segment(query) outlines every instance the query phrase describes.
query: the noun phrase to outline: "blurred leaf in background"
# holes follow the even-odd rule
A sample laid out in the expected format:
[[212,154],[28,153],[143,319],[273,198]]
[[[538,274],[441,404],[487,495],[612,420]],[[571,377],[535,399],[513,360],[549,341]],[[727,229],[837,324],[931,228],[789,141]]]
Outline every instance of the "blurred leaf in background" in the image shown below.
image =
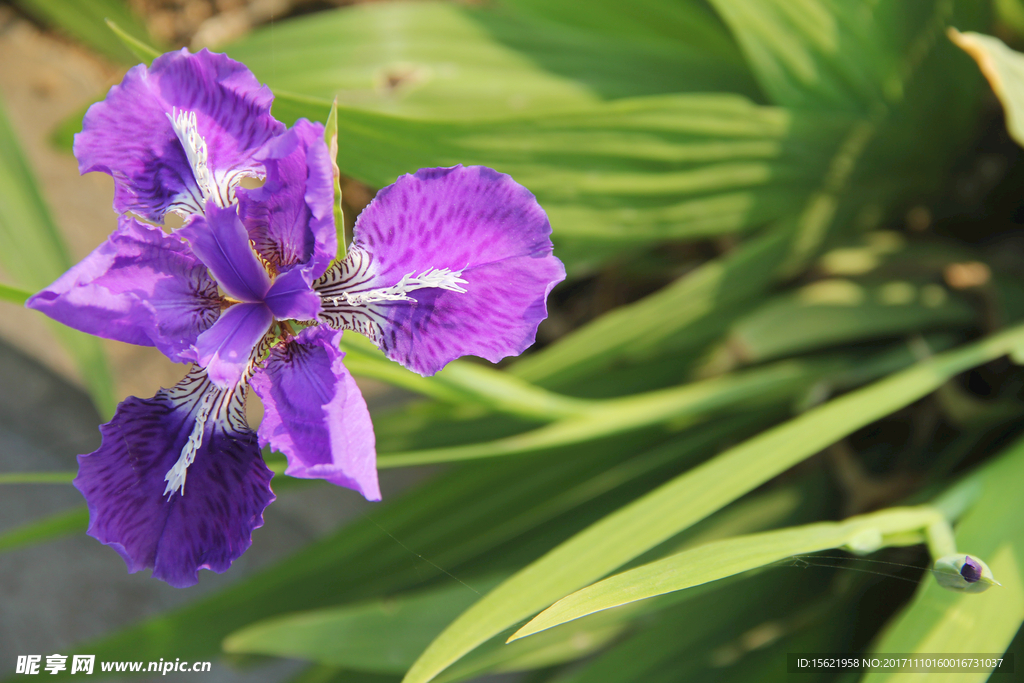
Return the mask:
[[[0,265],[19,290],[35,292],[51,283],[73,265],[34,178],[32,171],[22,153],[15,134],[7,118],[3,102],[0,100],[0,239],[4,245],[0,252]],[[99,413],[106,416],[112,416],[116,402],[105,355],[99,340],[57,324],[50,326],[74,359]],[[5,296],[19,303],[15,288],[5,284],[3,291]]]

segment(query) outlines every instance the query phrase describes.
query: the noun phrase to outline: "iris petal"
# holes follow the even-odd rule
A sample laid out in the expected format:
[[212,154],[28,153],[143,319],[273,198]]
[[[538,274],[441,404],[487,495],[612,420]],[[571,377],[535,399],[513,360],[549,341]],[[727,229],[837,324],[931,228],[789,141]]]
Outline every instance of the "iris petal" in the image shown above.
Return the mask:
[[253,350],[268,331],[273,321],[273,314],[265,304],[259,303],[252,304],[242,303],[228,308],[213,326],[198,337],[195,347],[198,362],[208,369],[210,380],[221,387],[232,386],[239,381],[248,363]]
[[293,477],[325,479],[335,484],[356,490],[369,500],[381,500],[376,469],[375,437],[368,410],[358,387],[342,361],[345,354],[338,349],[341,333],[320,327],[306,329],[294,340],[272,350],[262,370],[257,371],[251,385],[264,404],[265,414],[258,431],[261,444],[283,453],[289,459],[286,474]]
[[309,263],[313,279],[319,277],[337,253],[337,235],[333,217],[334,180],[332,167],[322,125],[301,119],[284,134],[268,142],[255,158],[266,166],[266,182],[261,188],[238,191],[239,214],[260,254],[269,262],[279,268]]
[[223,289],[231,296],[240,301],[251,303],[261,302],[271,286],[271,280],[250,246],[248,235],[233,207],[221,208],[209,202],[206,216],[196,215],[178,234],[189,241],[195,254],[209,269]]
[[219,296],[216,283],[209,275],[206,268],[189,250],[185,243],[155,227],[143,224],[130,217],[120,217],[118,229],[99,247],[50,286],[29,299],[26,305],[76,329],[105,338],[141,345],[155,345],[171,359],[177,361],[193,360],[191,347],[201,333],[214,324],[220,313]]
[[[131,573],[152,567],[153,575],[179,588],[195,584],[199,568],[222,572],[251,545],[251,532],[263,524],[262,511],[275,498],[269,486],[273,474],[263,462],[255,434],[245,425],[242,388],[220,389],[208,381],[204,370],[195,369],[173,389],[160,391],[151,399],[128,398],[120,404],[113,420],[101,427],[102,445],[93,453],[79,456],[79,473],[73,484],[85,495],[90,511],[89,534],[121,553]],[[195,417],[205,397],[214,407],[201,432],[201,440],[193,462],[189,467],[184,495],[164,495],[167,473],[173,468],[195,427]]]
[[[380,191],[356,222],[353,244],[344,262],[324,275],[314,286],[325,300],[321,318],[338,329],[353,329],[369,336],[392,359],[421,374],[429,376],[460,355],[477,355],[494,362],[520,353],[534,342],[538,325],[546,316],[546,297],[554,286],[565,278],[564,266],[552,253],[549,221],[531,193],[509,177],[486,167],[459,167],[421,170]],[[394,295],[402,281],[435,280],[445,286],[409,286],[404,297]]]
[[129,70],[122,82],[111,89],[104,101],[92,105],[84,118],[83,131],[75,136],[74,151],[81,172],[103,171],[115,179],[114,209],[119,213],[131,211],[158,223],[169,209],[187,214],[200,212],[205,202],[204,193],[196,179],[189,158],[171,120],[196,117],[196,131],[205,146],[210,183],[218,191],[229,194],[242,176],[264,176],[264,167],[253,157],[266,141],[284,131],[284,126],[269,114],[273,96],[267,87],[260,84],[245,66],[222,55],[203,51],[193,55],[184,49],[157,57],[149,68],[141,64]]
[[295,268],[278,276],[266,296],[265,301],[276,319],[283,320],[291,319],[300,320],[315,320],[321,309],[320,298],[311,288],[305,268]]

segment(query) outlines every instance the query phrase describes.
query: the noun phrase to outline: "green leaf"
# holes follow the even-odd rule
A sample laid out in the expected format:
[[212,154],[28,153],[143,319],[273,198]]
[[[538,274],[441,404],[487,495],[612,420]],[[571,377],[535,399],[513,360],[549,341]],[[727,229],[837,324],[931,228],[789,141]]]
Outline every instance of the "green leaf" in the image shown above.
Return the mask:
[[346,253],[346,241],[344,216],[342,206],[342,196],[340,182],[340,170],[337,164],[338,150],[339,146],[337,124],[337,99],[335,98],[331,106],[330,112],[325,123],[325,141],[328,146],[333,174],[333,182],[334,194],[333,211],[337,240],[337,249],[336,260],[344,260]]
[[761,362],[831,346],[943,328],[964,329],[977,320],[978,312],[961,298],[955,298],[942,285],[895,280],[878,284],[833,278],[819,281],[773,299],[735,323],[723,345],[732,354],[746,362]]
[[22,306],[33,293],[20,288],[0,283],[0,300],[8,301]]
[[662,352],[687,350],[692,352],[721,335],[748,301],[768,286],[789,249],[789,237],[780,230],[748,241],[727,256],[712,260],[658,291],[634,303],[616,308],[565,336],[539,352],[527,356],[512,366],[510,372],[517,377],[546,386],[564,384],[593,373],[617,361],[637,362]]
[[719,19],[707,6],[699,2],[680,2],[669,0],[635,0],[627,5],[615,0],[591,0],[587,5],[587,11],[580,11],[579,4],[571,0],[500,0],[501,4],[560,25],[590,32],[620,41],[669,44],[677,47],[681,44],[691,46],[728,62],[743,65],[743,59],[737,46]]
[[896,544],[906,545],[905,533],[922,532],[929,524],[946,521],[940,511],[930,505],[913,508],[892,508],[835,522],[826,522],[726,539],[694,548],[616,575],[568,595],[535,617],[509,638],[510,642],[599,611],[675,591],[682,590],[768,565],[788,557],[852,545],[860,550],[867,539],[873,551],[889,545],[886,535],[897,535]]
[[498,440],[467,445],[398,453],[385,453],[378,456],[378,468],[386,468],[520,454],[594,440],[671,421],[676,429],[689,425],[741,403],[776,404],[793,400],[837,366],[832,363],[784,361],[776,364],[662,390],[615,399],[594,402],[582,413],[524,433]]
[[[224,645],[226,652],[296,657],[349,669],[403,673],[430,641],[453,619],[479,596],[472,591],[487,590],[497,584],[498,578],[464,579],[473,589],[454,583],[429,590],[399,595],[380,601],[306,612],[258,622],[229,636]],[[468,660],[449,678],[457,680],[489,672],[531,669],[577,659],[590,653],[624,630],[639,612],[618,610],[580,621],[568,628],[559,629],[509,647],[497,640]],[[781,489],[756,496],[709,519],[701,530],[700,538],[714,538],[732,533],[764,528],[790,515],[797,506],[801,497],[798,491]],[[641,463],[634,459],[620,467],[634,468]],[[645,604],[645,611],[654,608],[655,602]]]
[[[18,143],[3,106],[0,101],[0,241],[4,246],[0,253],[0,264],[20,288],[38,290],[52,283],[72,265],[65,247]],[[98,339],[53,323],[52,329],[74,359],[98,411],[105,416],[112,416],[116,402],[104,352]]]
[[1019,0],[995,0],[994,4],[994,8],[999,21],[1014,31],[1018,36],[1024,33],[1024,4]]
[[139,32],[138,28],[134,28],[135,33],[132,33],[133,27],[129,27],[129,31],[123,28],[114,21],[108,18],[105,22],[107,26],[133,55],[140,61],[148,66],[162,53],[153,47],[148,43],[136,37],[138,35],[146,35],[144,31]]
[[0,485],[9,484],[69,484],[75,476],[76,472],[15,472],[13,473],[0,473]]
[[[130,34],[149,38],[145,27],[123,0],[90,0],[86,2],[75,0],[15,0],[15,4],[37,19],[58,29],[108,57],[125,64],[137,63],[136,54],[113,39],[107,25],[111,23],[121,27]],[[114,28],[120,35],[120,29]]]
[[[506,459],[483,466],[464,465],[434,479],[428,485],[369,511],[368,515],[275,565],[220,592],[77,649],[113,660],[130,651],[142,659],[157,659],[169,648],[182,658],[207,659],[217,654],[223,637],[253,622],[289,612],[339,605],[389,595],[434,581],[451,582],[448,572],[456,576],[506,572],[535,557],[577,529],[654,486],[676,468],[707,454],[715,445],[764,423],[762,415],[751,414],[701,427],[653,449],[651,438],[609,439],[576,451],[555,462],[530,458]],[[457,425],[445,430],[449,434],[459,431]]]
[[355,376],[372,377],[435,399],[474,408],[482,412],[489,410],[546,422],[583,415],[593,402],[563,396],[537,387],[503,372],[472,361],[457,360],[450,363],[434,376],[424,377],[410,372],[388,358],[371,342],[361,335],[350,333],[344,336],[341,347],[346,353],[345,365]]
[[[874,652],[936,653],[945,652],[969,652],[1002,653],[1013,639],[1024,618],[1024,525],[1024,502],[1019,494],[1019,484],[1024,474],[1024,441],[1019,440],[977,474],[983,486],[974,503],[956,528],[956,543],[959,551],[975,555],[987,563],[1002,586],[977,594],[956,593],[942,588],[934,581],[925,581],[911,604],[889,626],[873,647]],[[929,673],[929,680],[983,681],[988,679],[987,672],[942,675]],[[900,680],[894,674],[870,673],[863,679],[869,683]]]
[[611,571],[844,436],[930,393],[961,371],[1007,354],[1024,343],[1024,327],[1016,327],[962,348],[939,355],[867,387],[842,396],[744,442],[680,476],[582,532],[514,575],[460,616],[427,649],[406,676],[405,683],[425,683],[486,640]]
[[[851,122],[833,117],[817,117],[757,106],[738,96],[694,94],[628,99],[558,114],[457,123],[404,119],[338,106],[339,164],[342,172],[378,188],[393,182],[397,176],[422,167],[480,164],[508,173],[536,195],[552,221],[556,243],[584,239],[625,246],[673,238],[687,238],[743,231],[800,209],[809,191],[826,171],[834,148]],[[323,101],[277,92],[273,114],[288,123],[301,116],[318,119],[329,105]]]
[[977,23],[985,11],[981,3],[926,2],[838,0],[710,0],[732,30],[757,78],[774,103],[799,108],[856,111],[869,115],[874,107],[898,102],[905,97],[908,78],[914,75],[927,51],[948,49],[937,38],[944,26],[956,22]]
[[1005,118],[1007,127],[1011,135],[1019,144],[1024,145],[1024,55],[1009,48],[997,38],[977,33],[969,32],[961,33],[951,28],[949,38],[975,60],[1005,109]]
[[404,673],[416,657],[445,626],[479,597],[479,591],[487,591],[499,582],[498,578],[489,577],[482,579],[466,579],[469,585],[457,582],[422,592],[406,594],[378,601],[329,609],[309,611],[259,622],[233,633],[224,640],[223,647],[227,653],[250,653],[304,659],[345,668],[382,673]]
[[88,525],[89,515],[87,507],[82,506],[71,510],[55,514],[41,520],[25,524],[0,534],[0,553],[37,544],[67,535],[78,533],[84,533]]
[[706,92],[718,89],[756,95],[756,90],[740,59],[723,59],[700,46],[677,41],[625,41],[582,30],[570,31],[506,11],[437,2],[367,3],[273,24],[227,47],[228,54],[247,65],[276,92],[282,90],[327,100],[337,97],[342,106],[437,120],[460,120],[502,117],[512,114],[550,112],[592,104],[604,99],[681,92]]

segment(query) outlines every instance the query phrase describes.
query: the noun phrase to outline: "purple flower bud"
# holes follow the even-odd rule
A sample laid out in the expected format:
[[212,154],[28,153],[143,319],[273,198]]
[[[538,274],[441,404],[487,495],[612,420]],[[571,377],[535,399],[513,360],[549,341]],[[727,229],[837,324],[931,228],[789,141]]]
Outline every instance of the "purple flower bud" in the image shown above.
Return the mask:
[[981,565],[974,559],[969,556],[966,556],[960,571],[961,576],[969,583],[975,583],[981,578],[982,570]]

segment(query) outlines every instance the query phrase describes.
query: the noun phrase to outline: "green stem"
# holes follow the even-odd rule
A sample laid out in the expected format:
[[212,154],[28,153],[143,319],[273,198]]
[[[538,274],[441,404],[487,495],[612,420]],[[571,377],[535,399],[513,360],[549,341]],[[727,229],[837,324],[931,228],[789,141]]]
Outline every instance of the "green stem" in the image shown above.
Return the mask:
[[0,485],[5,484],[69,484],[74,478],[77,472],[15,472],[13,473],[0,473]]

